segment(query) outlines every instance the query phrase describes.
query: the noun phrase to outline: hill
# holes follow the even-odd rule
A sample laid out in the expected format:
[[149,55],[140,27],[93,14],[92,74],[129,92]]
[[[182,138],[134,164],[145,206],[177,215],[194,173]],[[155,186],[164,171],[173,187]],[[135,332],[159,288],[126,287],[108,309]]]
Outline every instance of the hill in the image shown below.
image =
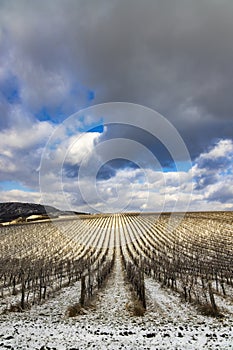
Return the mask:
[[82,214],[84,213],[73,212],[71,211],[63,211],[51,206],[32,203],[10,202],[6,202],[4,203],[0,203],[0,222],[4,222],[11,221],[20,217],[25,218],[26,218],[32,215],[48,215],[51,217],[55,217],[63,215]]

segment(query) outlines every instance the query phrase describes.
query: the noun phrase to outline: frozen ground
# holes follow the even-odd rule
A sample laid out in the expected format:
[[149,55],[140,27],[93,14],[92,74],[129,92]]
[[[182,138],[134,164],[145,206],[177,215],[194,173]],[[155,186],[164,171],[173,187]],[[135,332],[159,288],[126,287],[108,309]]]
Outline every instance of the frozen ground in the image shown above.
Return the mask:
[[161,288],[159,284],[152,279],[146,278],[147,311],[143,317],[131,316],[126,306],[130,299],[129,286],[125,283],[120,261],[119,252],[117,254],[114,269],[105,286],[98,294],[93,307],[87,309],[85,314],[74,318],[67,318],[65,314],[67,307],[77,302],[80,294],[80,285],[78,281],[73,287],[64,288],[59,295],[42,305],[33,307],[30,311],[24,312],[23,314],[13,313],[5,315],[0,315],[0,349],[55,349],[59,350],[90,349],[188,349],[233,349],[233,321],[230,310],[224,319],[213,319],[199,315],[194,308],[181,302],[178,296]]

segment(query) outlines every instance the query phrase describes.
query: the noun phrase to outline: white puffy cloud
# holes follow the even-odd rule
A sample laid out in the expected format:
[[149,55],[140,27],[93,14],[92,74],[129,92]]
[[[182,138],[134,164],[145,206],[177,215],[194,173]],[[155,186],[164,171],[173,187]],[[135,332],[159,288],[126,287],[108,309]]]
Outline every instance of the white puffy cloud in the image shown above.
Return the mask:
[[0,192],[1,196],[1,202],[23,202],[36,203],[40,203],[40,199],[41,197],[39,192],[29,192],[21,190],[13,189],[15,190],[3,191]]
[[[232,163],[233,149],[233,142],[227,139],[219,141],[206,152],[201,153],[194,162],[192,169],[183,172],[155,170],[145,163],[144,168],[116,168],[108,179],[97,178],[95,186],[93,190],[91,174],[97,160],[101,162],[101,154],[96,153],[96,148],[100,142],[104,132],[89,132],[85,133],[81,131],[74,133],[76,126],[72,129],[72,134],[67,133],[63,126],[58,129],[51,123],[45,121],[41,122],[28,118],[27,123],[17,128],[13,127],[0,131],[0,157],[1,173],[0,180],[17,181],[33,191],[25,191],[18,189],[7,191],[1,191],[1,201],[19,200],[35,202],[39,201],[56,206],[62,209],[68,209],[80,211],[116,211],[120,210],[135,211],[145,210],[150,211],[175,210],[179,211],[186,210],[227,210],[232,209],[233,167]],[[54,144],[55,148],[48,149],[48,154],[42,152],[49,136],[55,133]],[[78,178],[78,168],[87,159],[91,160],[81,179]],[[48,156],[46,169],[42,173],[39,166],[42,156]],[[41,194],[39,191],[39,171],[42,178],[43,186]],[[77,170],[73,173],[66,172],[68,168]],[[85,188],[85,197],[83,197],[82,188]],[[22,112],[17,109],[16,114]],[[76,125],[81,127],[81,123]],[[192,194],[190,202],[190,192]]]
[[10,128],[5,128],[0,131],[0,167],[1,165],[0,181],[11,181],[18,182],[31,189],[38,189],[39,186],[38,181],[38,169],[44,145],[46,144],[47,140],[54,128],[52,124],[48,122],[41,122],[33,120],[34,119],[29,117],[24,119],[24,115],[22,110],[16,107],[16,110],[11,112],[21,117],[21,124],[12,125]]
[[[233,186],[232,140],[219,140],[209,151],[199,155],[193,165],[192,169],[183,172],[179,172],[172,171],[168,172],[156,171],[152,169],[119,169],[114,176],[106,180],[97,181],[96,186],[98,196],[90,192],[88,197],[91,205],[96,206],[96,209],[101,208],[101,201],[110,208],[127,208],[127,210],[146,210],[151,211],[172,210],[177,203],[176,210],[229,210],[233,209],[233,194],[232,190]],[[228,166],[223,169],[222,162]],[[88,178],[84,186],[88,186]],[[197,182],[202,181],[202,186]],[[148,178],[144,175],[149,174]],[[215,177],[211,179],[214,173]]]
[[73,136],[69,138],[68,146],[66,152],[67,152],[67,156],[65,160],[63,160],[71,164],[78,165],[82,162],[88,159],[88,155],[89,157],[94,151],[95,144],[97,143],[100,136],[100,133],[96,132],[91,132],[87,133],[82,133],[76,136]]
[[47,122],[37,122],[30,125],[26,125],[22,124],[21,128],[16,128],[12,127],[11,129],[3,130],[0,134],[0,153],[4,154],[6,152],[24,150],[26,151],[39,146],[37,145],[47,141],[48,138],[53,130],[53,128],[51,124]]
[[219,140],[213,148],[212,148],[207,152],[202,153],[197,159],[198,163],[201,160],[206,160],[210,159],[213,160],[224,157],[225,158],[229,158],[232,156],[233,152],[233,141],[229,139],[225,139],[223,140]]

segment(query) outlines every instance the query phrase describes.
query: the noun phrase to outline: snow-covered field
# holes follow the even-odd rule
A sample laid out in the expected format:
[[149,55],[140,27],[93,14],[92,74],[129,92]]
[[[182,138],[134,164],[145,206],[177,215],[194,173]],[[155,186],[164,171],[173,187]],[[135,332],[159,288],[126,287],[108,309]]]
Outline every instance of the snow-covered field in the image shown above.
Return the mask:
[[0,349],[68,349],[171,349],[233,349],[233,316],[229,313],[222,319],[216,319],[200,315],[190,304],[184,304],[177,295],[165,289],[161,288],[159,284],[149,277],[145,279],[147,299],[147,310],[144,316],[140,317],[132,316],[128,310],[127,305],[130,300],[130,293],[129,286],[125,281],[119,256],[117,256],[113,272],[108,279],[106,284],[98,293],[90,308],[86,309],[84,314],[73,318],[67,318],[66,313],[67,307],[77,302],[80,294],[80,281],[70,287],[63,288],[59,294],[42,305],[35,306],[29,311],[22,313],[10,313],[0,316]]
[[[210,213],[203,216],[191,213],[179,228],[180,232],[165,230],[166,216],[155,224],[153,217],[139,217],[120,215],[92,217],[63,223],[61,232],[50,223],[44,223],[5,228],[1,229],[0,254],[2,263],[0,285],[0,350],[7,349],[36,350],[51,349],[55,350],[94,349],[183,349],[187,350],[196,349],[233,349],[233,308],[232,285],[232,215],[222,213],[219,217]],[[179,248],[174,255],[183,256],[183,264],[188,261],[185,254],[201,253],[187,267],[193,267],[193,262],[201,260],[202,264],[198,267],[203,272],[202,265],[209,267],[210,261],[225,275],[224,292],[221,282],[222,277],[218,274],[218,284],[212,276],[212,292],[219,311],[224,317],[214,318],[201,315],[195,306],[181,299],[183,280],[179,278],[180,269],[177,269],[177,292],[168,287],[163,287],[151,277],[144,276],[147,308],[144,316],[134,316],[132,310],[134,294],[123,269],[123,256],[132,262],[132,256],[150,258],[153,250],[157,249],[165,260],[151,260],[157,267],[166,260],[169,245]],[[45,303],[34,305],[29,310],[22,312],[3,312],[19,302],[23,291],[23,279],[15,263],[7,265],[7,259],[16,258],[19,262],[26,257],[39,262],[44,259],[75,259],[91,254],[92,262],[102,261],[100,256],[115,259],[113,269],[106,281],[80,315],[72,318],[67,316],[67,309],[79,302],[81,291],[80,280],[70,279],[71,283],[68,287],[69,276],[66,271],[58,275],[53,267],[46,292]],[[27,295],[31,304],[34,296],[38,296],[38,289],[34,294],[32,284]],[[192,292],[198,291],[201,297],[200,273]],[[15,276],[16,289],[12,287],[13,276]],[[190,283],[187,273],[182,275]],[[34,278],[34,283],[38,283],[38,278]],[[39,298],[36,302],[44,299]],[[63,279],[61,283],[60,275]]]

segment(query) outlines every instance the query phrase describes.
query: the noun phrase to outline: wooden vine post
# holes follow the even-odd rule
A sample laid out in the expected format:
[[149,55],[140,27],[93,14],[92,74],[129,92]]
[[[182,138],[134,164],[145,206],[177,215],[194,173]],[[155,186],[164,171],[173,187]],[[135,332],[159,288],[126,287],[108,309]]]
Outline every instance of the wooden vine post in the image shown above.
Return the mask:
[[82,276],[81,279],[81,290],[80,303],[83,307],[85,303],[86,289],[85,276]]
[[22,268],[21,273],[21,301],[20,305],[22,310],[26,309],[25,308],[25,278],[24,271]]

